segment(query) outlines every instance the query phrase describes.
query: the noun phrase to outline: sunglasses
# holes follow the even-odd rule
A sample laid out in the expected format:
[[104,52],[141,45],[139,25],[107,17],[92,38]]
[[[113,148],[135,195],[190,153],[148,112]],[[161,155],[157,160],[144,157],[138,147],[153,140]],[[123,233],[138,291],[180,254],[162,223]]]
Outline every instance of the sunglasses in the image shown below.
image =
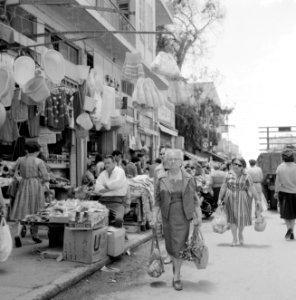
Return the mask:
[[196,168],[192,166],[191,166],[186,166],[186,169],[191,169],[192,170]]
[[239,166],[237,167],[242,167],[242,165],[241,164],[234,163],[231,165]]

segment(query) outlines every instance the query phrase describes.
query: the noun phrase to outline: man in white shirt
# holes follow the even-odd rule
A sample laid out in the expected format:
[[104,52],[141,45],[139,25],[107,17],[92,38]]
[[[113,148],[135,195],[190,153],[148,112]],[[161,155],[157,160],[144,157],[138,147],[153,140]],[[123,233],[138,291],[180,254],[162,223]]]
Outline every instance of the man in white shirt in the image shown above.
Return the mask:
[[116,166],[115,158],[111,155],[109,155],[104,158],[105,169],[99,176],[96,181],[95,191],[99,192],[102,196],[99,201],[107,207],[110,211],[109,220],[109,224],[115,227],[122,227],[124,214],[125,210],[125,200],[126,198],[128,185],[124,170],[120,167]]

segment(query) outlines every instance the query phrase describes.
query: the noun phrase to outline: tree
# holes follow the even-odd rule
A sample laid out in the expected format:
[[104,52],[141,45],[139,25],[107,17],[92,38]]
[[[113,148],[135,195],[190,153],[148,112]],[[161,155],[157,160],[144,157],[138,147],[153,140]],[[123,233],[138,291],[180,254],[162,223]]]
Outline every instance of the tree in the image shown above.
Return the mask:
[[162,34],[158,35],[157,46],[157,51],[163,51],[171,53],[175,56],[177,64],[181,70],[187,54],[190,53],[200,56],[205,52],[210,30],[212,30],[218,22],[224,18],[224,13],[219,0],[166,0],[167,4],[171,9],[173,13],[173,24],[158,27],[158,29],[165,32],[169,32],[172,34]]

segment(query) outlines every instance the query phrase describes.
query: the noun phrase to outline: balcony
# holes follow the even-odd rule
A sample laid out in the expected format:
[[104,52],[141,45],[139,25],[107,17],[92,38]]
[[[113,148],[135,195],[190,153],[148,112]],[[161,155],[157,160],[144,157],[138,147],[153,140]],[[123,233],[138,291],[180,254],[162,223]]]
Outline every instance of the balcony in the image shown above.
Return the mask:
[[[98,13],[115,29],[113,30],[122,30],[132,32],[136,32],[135,28],[131,23],[128,18],[128,13],[127,16],[117,13],[105,11],[99,11],[98,9]],[[110,0],[87,0],[88,5],[92,6],[96,6],[101,8],[112,9],[119,9],[117,5],[115,4]],[[131,33],[126,34],[122,33],[121,35],[133,46],[135,47],[136,43],[136,35],[134,34],[129,34]]]

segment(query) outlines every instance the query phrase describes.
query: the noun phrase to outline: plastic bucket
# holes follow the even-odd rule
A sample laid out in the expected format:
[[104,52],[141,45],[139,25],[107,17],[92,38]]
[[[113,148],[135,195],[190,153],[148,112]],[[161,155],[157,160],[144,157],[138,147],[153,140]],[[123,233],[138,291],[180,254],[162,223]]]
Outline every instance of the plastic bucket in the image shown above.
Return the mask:
[[22,87],[33,78],[34,78],[35,74],[35,63],[33,59],[27,56],[20,56],[14,61],[13,72],[15,81],[19,84],[20,87]]
[[45,79],[41,76],[37,76],[32,79],[24,86],[23,90],[34,102],[39,103],[45,100],[50,96],[50,92],[46,84]]

